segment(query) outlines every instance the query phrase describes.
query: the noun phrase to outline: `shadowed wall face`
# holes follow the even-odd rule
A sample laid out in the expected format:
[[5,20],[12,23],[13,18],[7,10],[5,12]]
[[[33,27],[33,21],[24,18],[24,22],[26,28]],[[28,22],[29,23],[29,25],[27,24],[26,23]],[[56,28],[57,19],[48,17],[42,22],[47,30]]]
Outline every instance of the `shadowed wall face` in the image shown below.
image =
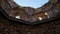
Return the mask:
[[[34,9],[36,8],[28,7],[19,6],[12,0],[4,0],[6,1],[2,0],[3,1],[2,4],[3,2],[2,6],[4,10],[5,10],[8,15],[14,18],[16,18],[24,21],[31,22],[35,22],[39,20],[39,21],[42,20],[47,19],[53,17],[55,17],[57,15],[58,11],[56,9],[58,8],[55,8],[54,2],[56,4],[57,1],[53,1],[55,0],[51,1],[51,0],[45,4],[41,7]],[[58,6],[58,5],[57,4],[57,6]],[[45,14],[46,14],[46,15],[45,16]]]
[[[42,25],[35,25],[35,26],[23,25],[23,24],[18,24],[18,22],[10,21],[10,20],[8,20],[5,17],[3,17],[2,13],[0,12],[0,34],[60,34],[60,17],[59,20],[56,20],[51,22],[49,22],[45,24],[42,24]],[[7,5],[5,5],[6,2],[5,2],[5,0],[1,0],[2,1],[2,4],[1,5],[2,5],[2,7],[4,9],[4,11],[6,11],[6,13],[8,13],[8,16],[10,13],[11,12],[12,15],[14,15],[14,16],[10,16],[13,17],[17,15],[21,15],[22,18],[25,15],[24,19],[26,17],[25,12],[24,12],[25,10],[24,10],[25,8],[22,8],[21,7],[19,8],[19,7],[16,7],[17,5],[14,4],[11,2],[11,0],[7,0],[10,1],[9,3],[10,3],[10,5],[13,7],[13,9],[9,8],[9,5],[8,6]],[[53,6],[54,8],[51,9],[51,4],[47,4],[47,5],[45,5],[43,8],[45,7],[45,9],[48,7],[48,8],[50,8],[51,10],[50,11],[48,11],[49,15],[52,16],[52,14],[54,14],[53,16],[56,15],[55,13],[60,11],[60,2],[59,2],[60,0]],[[44,12],[45,10],[41,8],[39,8],[40,10],[36,10],[36,11],[38,11],[38,12],[35,12],[39,14],[34,14],[34,16],[33,17],[37,18],[38,16],[43,16],[45,18],[45,15],[48,15],[47,12]],[[42,18],[40,17],[39,18],[41,20]],[[41,9],[43,12],[41,12]],[[8,8],[7,10],[6,8]],[[19,16],[17,16],[19,18]],[[8,9],[11,9],[11,10]],[[28,10],[26,12],[29,13],[27,12]],[[39,11],[40,11],[40,14]],[[7,7],[5,8],[5,7]],[[34,12],[35,10],[33,12]],[[51,1],[52,1],[52,0]],[[55,0],[54,1],[55,1]],[[4,6],[3,5],[4,5]],[[13,6],[12,6],[13,5]],[[26,7],[27,8],[27,7]],[[48,9],[47,9],[48,10]],[[3,12],[3,11],[2,11]],[[9,12],[10,11],[10,12]],[[52,13],[52,14],[51,14]],[[29,14],[30,15],[30,14]],[[51,15],[50,14],[51,14]],[[25,23],[25,22],[24,23]]]

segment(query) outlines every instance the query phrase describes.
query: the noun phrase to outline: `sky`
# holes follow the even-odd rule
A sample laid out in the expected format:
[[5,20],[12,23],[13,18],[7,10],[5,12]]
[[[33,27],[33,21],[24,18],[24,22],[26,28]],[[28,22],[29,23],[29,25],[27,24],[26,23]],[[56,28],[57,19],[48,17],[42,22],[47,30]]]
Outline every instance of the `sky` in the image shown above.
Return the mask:
[[37,8],[42,6],[48,2],[50,0],[37,0],[39,1],[35,0],[12,0],[15,2],[19,5],[22,6],[26,7],[30,7]]

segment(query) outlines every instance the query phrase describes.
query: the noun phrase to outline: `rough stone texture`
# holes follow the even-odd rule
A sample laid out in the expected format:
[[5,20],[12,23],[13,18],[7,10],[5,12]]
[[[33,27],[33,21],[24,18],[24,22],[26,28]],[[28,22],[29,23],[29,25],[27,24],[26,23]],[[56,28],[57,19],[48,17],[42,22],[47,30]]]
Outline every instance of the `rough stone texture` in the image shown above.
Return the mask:
[[[1,4],[2,7],[6,12],[7,13],[11,16],[15,18],[16,16],[20,16],[21,20],[27,21],[30,22],[35,22],[39,20],[39,17],[43,17],[41,18],[44,19],[48,18],[48,16],[49,14],[49,17],[53,17],[57,15],[59,8],[60,7],[56,8],[58,7],[55,7],[55,4],[57,4],[60,6],[59,2],[58,4],[57,2],[57,0],[55,1],[53,0],[52,2],[51,0],[43,6],[40,8],[35,8],[37,9],[30,7],[23,7],[19,6],[11,0],[2,0],[1,2],[2,6]],[[45,15],[45,12],[49,13],[48,14],[48,15]],[[56,6],[57,6],[58,5],[56,5]]]
[[1,17],[1,14],[0,17],[0,34],[60,34],[60,20],[55,21],[50,23],[40,25],[34,26],[22,25],[9,21],[8,21]]
[[[17,22],[16,23],[12,21],[9,21],[4,18],[3,18],[3,15],[0,14],[0,34],[60,34],[60,20],[57,20],[49,23],[46,23],[41,25],[36,25],[36,26],[29,26],[29,25],[18,24]],[[60,11],[60,0],[56,0],[57,1],[58,1],[57,4],[55,5],[55,7],[57,10]],[[37,11],[45,10],[41,8],[41,10],[39,10],[39,7]],[[51,6],[50,4],[49,7],[46,6],[47,8],[46,9],[50,8]],[[50,2],[52,1],[53,4],[53,1],[55,1],[55,0],[53,0],[53,1],[51,0]],[[14,10],[12,10],[12,11],[16,10],[15,7]],[[21,16],[24,13],[21,11],[22,13]],[[23,9],[19,9],[19,10],[23,10],[24,11]],[[34,16],[39,15],[37,14]],[[5,6],[4,8],[6,8]],[[5,4],[2,4],[5,5]],[[7,9],[4,9],[7,10]],[[0,3],[1,4],[1,3]],[[12,6],[12,5],[11,5]],[[15,6],[15,5],[14,5]],[[2,7],[3,7],[3,6]],[[8,6],[7,7],[8,7]],[[8,11],[9,11],[9,10]],[[9,13],[9,12],[8,12]],[[16,13],[16,12],[15,12]],[[37,12],[38,13],[38,12]],[[24,14],[25,15],[25,14]],[[40,15],[41,15],[41,14]]]

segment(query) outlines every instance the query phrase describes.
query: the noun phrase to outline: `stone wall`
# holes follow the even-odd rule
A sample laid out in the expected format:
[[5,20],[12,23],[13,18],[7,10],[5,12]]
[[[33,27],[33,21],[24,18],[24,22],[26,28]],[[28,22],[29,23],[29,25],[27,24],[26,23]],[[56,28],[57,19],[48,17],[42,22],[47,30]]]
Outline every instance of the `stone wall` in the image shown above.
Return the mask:
[[[11,21],[7,19],[0,13],[0,34],[60,34],[60,19],[59,19],[55,21],[50,22],[43,24],[32,26],[23,24],[19,24],[18,22]],[[58,1],[57,4],[56,3],[55,7],[59,12],[60,10],[60,3]],[[17,10],[15,8],[12,10]],[[45,13],[42,13],[43,17],[44,15],[43,14]],[[24,9],[20,9],[18,10],[22,10]],[[38,15],[37,13],[35,16]],[[53,0],[51,0],[51,1],[52,1]],[[55,1],[56,0],[54,0],[54,1]],[[4,7],[3,6],[3,8],[4,8]],[[40,11],[41,11],[41,10],[40,9]],[[41,15],[41,14],[40,13],[40,15]]]

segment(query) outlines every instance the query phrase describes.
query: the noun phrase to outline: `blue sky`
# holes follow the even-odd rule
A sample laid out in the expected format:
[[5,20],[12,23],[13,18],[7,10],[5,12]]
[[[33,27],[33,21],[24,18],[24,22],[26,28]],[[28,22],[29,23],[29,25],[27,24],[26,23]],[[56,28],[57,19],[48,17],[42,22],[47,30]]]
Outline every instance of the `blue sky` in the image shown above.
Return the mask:
[[37,0],[39,1],[35,0],[12,0],[15,2],[19,5],[21,6],[25,6],[28,7],[26,6],[30,7],[37,8],[42,6],[50,0]]

